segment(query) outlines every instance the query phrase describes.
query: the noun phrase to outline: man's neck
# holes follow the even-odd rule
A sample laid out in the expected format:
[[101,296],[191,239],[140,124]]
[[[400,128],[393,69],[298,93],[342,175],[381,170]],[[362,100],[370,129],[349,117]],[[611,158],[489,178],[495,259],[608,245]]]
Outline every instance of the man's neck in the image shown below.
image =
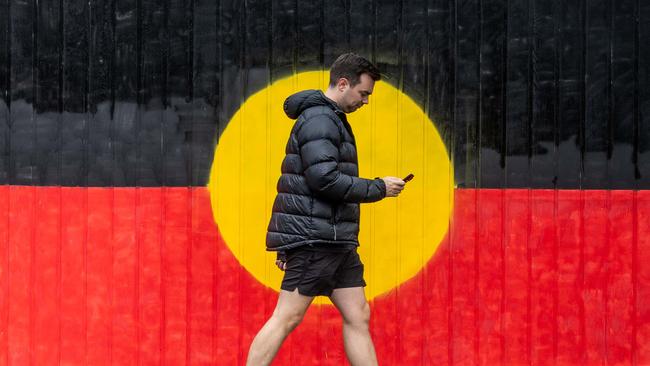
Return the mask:
[[336,104],[340,108],[339,100],[338,99],[338,95],[334,89],[330,88],[328,88],[324,93],[325,96]]

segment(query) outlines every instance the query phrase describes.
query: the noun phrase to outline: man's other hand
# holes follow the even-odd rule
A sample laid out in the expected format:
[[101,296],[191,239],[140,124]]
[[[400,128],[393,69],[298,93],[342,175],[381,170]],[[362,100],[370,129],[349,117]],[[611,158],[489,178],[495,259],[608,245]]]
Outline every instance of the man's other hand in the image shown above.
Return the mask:
[[284,271],[286,270],[286,262],[278,259],[278,260],[275,261],[276,266],[281,270]]
[[404,188],[405,182],[400,178],[389,176],[382,178],[385,183],[386,187],[386,197],[397,197]]

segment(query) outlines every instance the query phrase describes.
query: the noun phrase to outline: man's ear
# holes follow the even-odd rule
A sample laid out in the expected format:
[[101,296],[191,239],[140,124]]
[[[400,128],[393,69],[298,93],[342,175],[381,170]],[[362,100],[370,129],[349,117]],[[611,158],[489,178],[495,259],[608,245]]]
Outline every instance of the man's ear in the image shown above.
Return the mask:
[[346,87],[349,87],[349,82],[347,78],[339,78],[337,82],[337,90],[341,92],[345,91]]

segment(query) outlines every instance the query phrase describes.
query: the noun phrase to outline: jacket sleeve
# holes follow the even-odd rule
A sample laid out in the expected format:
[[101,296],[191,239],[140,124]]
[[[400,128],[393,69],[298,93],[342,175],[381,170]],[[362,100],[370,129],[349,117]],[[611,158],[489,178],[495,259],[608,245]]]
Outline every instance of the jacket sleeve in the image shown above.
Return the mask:
[[297,141],[299,145],[305,179],[310,190],[318,197],[332,201],[338,201],[354,203],[373,202],[383,199],[386,194],[385,182],[381,178],[365,179],[344,174],[338,169],[339,157],[340,134],[336,124],[327,113],[311,117],[303,122],[302,126],[297,132]]

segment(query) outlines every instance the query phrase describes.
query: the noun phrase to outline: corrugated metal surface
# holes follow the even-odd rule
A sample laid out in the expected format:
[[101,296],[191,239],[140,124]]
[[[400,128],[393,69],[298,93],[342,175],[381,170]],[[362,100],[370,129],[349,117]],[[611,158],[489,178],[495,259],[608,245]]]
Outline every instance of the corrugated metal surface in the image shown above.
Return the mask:
[[371,58],[380,66],[389,82],[409,94],[437,124],[454,157],[457,184],[468,187],[648,188],[648,113],[650,98],[647,93],[649,56],[644,46],[650,35],[648,4],[636,0],[532,1],[511,0],[302,2],[272,1],[217,2],[189,1],[145,1],[67,2],[46,0],[38,2],[3,2],[0,30],[3,144],[2,182],[13,184],[82,186],[205,185],[214,142],[245,98],[274,81],[299,72],[327,67],[338,54],[352,49]]
[[[205,189],[169,188],[36,188],[11,186],[0,189],[0,206],[4,217],[0,224],[1,297],[0,302],[0,365],[94,364],[207,364],[230,365],[243,363],[250,340],[274,308],[276,292],[260,283],[243,268],[221,238],[212,218],[208,193]],[[389,293],[373,298],[371,328],[381,362],[390,365],[479,364],[648,364],[650,327],[647,307],[650,273],[646,265],[650,200],[646,191],[508,190],[458,190],[450,235],[417,275]],[[313,305],[303,323],[289,338],[279,355],[277,364],[344,364],[340,319],[332,305]]]
[[[252,337],[273,309],[276,295],[271,260],[261,277],[242,263],[263,251],[263,242],[227,242],[227,230],[237,230],[240,239],[264,227],[279,157],[286,139],[271,112],[285,98],[267,86],[305,71],[325,69],[341,52],[356,51],[378,63],[394,97],[384,104],[396,113],[383,112],[377,103],[354,115],[363,171],[398,175],[416,171],[409,196],[368,208],[362,237],[373,316],[371,327],[382,365],[480,364],[650,364],[650,272],[646,268],[650,207],[650,128],[650,68],[650,4],[637,0],[544,1],[540,0],[296,1],[117,0],[93,2],[52,0],[14,1],[0,1],[0,210],[0,365],[163,364],[243,364]],[[277,365],[345,364],[339,318],[331,304],[315,305],[278,355]],[[264,169],[261,200],[254,185],[237,185],[232,213],[243,220],[235,226],[214,219],[229,212],[217,202],[208,181],[228,157],[215,155],[229,125],[241,134],[232,142],[241,147],[237,160],[228,162],[240,180]],[[436,170],[443,154],[431,148],[435,137],[411,117],[436,126],[453,168]],[[452,197],[430,204],[434,181],[456,186]],[[268,111],[243,106],[257,92],[266,93]],[[442,221],[449,223],[442,239],[432,240],[428,232]],[[425,114],[407,114],[407,95]],[[240,107],[244,116],[237,121],[254,121],[260,125],[230,124]],[[394,145],[378,145],[382,135],[395,136]],[[421,266],[403,279],[411,260]],[[392,284],[386,291],[373,292],[382,281]],[[293,88],[304,86],[299,76]]]

